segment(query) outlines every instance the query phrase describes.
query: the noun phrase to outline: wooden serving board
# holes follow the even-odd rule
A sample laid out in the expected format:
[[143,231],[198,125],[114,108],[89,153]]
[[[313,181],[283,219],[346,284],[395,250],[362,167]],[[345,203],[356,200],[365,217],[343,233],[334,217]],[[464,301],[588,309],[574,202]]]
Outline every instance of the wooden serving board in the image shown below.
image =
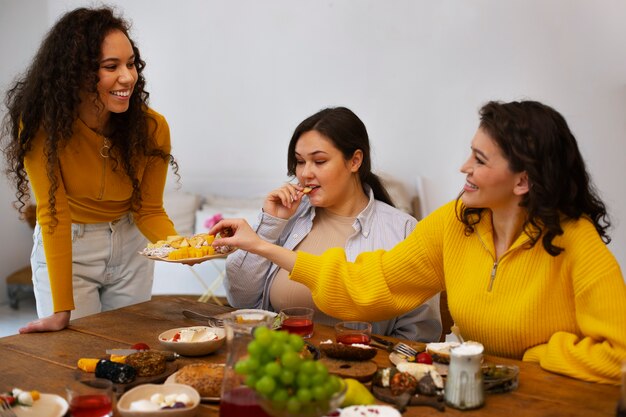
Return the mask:
[[336,359],[324,357],[318,360],[325,364],[329,373],[345,378],[352,378],[362,382],[366,382],[372,379],[378,368],[377,364],[371,360],[365,361],[352,361]]
[[[175,361],[166,361],[166,368],[164,372],[158,375],[141,377],[136,377],[136,379],[131,382],[125,384],[117,383],[113,383],[113,389],[116,394],[119,395],[130,389],[139,385],[151,383],[156,384],[164,382],[170,375],[177,371],[178,367],[178,363]],[[85,373],[82,371],[77,371],[76,379],[79,379],[80,377],[84,377]],[[95,378],[95,374],[93,377]]]

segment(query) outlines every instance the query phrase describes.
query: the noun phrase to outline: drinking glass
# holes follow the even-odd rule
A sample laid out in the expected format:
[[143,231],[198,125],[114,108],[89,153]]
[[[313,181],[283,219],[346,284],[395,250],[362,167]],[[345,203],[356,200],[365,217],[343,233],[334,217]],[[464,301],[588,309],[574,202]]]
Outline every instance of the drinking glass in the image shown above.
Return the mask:
[[74,381],[67,386],[66,389],[70,412],[71,417],[109,417],[113,415],[113,396],[112,381],[105,379],[98,378],[94,379],[83,379]]
[[335,336],[336,342],[348,345],[357,344],[369,345],[371,337],[372,326],[369,322],[359,321],[345,321],[339,322],[335,325]]
[[304,338],[310,338],[313,334],[313,330],[314,326],[313,321],[314,310],[306,307],[293,307],[289,308],[285,308],[280,311],[282,318],[281,329],[300,336]]
[[243,310],[233,312],[223,321],[226,334],[227,349],[228,349],[221,394],[219,417],[269,417],[258,403],[256,392],[244,384],[244,376],[235,372],[235,364],[240,360],[248,356],[247,347],[249,342],[253,340],[254,329],[261,326],[271,328],[274,316],[270,313],[261,311],[246,314]]

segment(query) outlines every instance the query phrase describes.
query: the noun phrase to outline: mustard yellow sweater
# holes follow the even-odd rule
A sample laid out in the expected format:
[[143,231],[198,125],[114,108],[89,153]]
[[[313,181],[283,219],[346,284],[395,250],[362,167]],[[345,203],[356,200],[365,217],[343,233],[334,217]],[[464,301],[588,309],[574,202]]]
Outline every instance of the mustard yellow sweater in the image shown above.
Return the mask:
[[[87,224],[114,221],[131,211],[130,199],[132,194],[132,185],[120,166],[114,172],[112,158],[103,158],[101,154],[104,138],[85,125],[81,120],[77,119],[73,126],[73,134],[66,146],[59,150],[59,169],[56,173],[59,187],[55,195],[58,225],[51,229],[52,219],[48,204],[48,194],[50,187],[44,150],[45,132],[40,131],[33,141],[33,147],[25,157],[25,167],[37,203],[37,220],[42,229],[43,242],[49,274],[55,312],[74,309],[72,282],[72,256],[71,223]],[[177,234],[163,207],[162,200],[168,166],[167,162],[158,157],[151,157],[141,166],[137,167],[137,175],[141,182],[142,205],[140,210],[132,213],[136,225],[145,236],[153,242]],[[167,153],[171,152],[169,128],[164,117],[152,110],[148,110],[149,114],[157,124],[155,139],[158,147]]]
[[314,300],[320,309],[343,319],[382,320],[409,311],[439,291],[447,290],[450,312],[465,338],[483,343],[487,354],[538,362],[546,370],[584,380],[618,385],[621,361],[626,360],[626,286],[619,266],[589,220],[569,221],[563,224],[564,234],[553,241],[565,250],[557,257],[550,256],[539,243],[529,250],[524,244],[529,239],[523,234],[496,264],[490,215],[485,215],[474,233],[466,237],[463,225],[455,216],[453,201],[436,211],[419,223],[413,233],[391,250],[363,253],[352,263],[346,262],[342,248],[332,248],[319,257],[300,252],[290,278],[311,287]]

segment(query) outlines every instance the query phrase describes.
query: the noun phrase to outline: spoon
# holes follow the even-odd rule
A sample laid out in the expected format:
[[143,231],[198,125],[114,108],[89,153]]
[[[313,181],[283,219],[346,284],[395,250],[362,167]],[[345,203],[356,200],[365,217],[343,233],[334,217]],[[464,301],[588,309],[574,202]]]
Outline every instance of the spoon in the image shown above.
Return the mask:
[[460,343],[464,343],[464,340],[462,336],[461,335],[459,327],[458,327],[455,322],[451,327],[451,332],[456,336]]

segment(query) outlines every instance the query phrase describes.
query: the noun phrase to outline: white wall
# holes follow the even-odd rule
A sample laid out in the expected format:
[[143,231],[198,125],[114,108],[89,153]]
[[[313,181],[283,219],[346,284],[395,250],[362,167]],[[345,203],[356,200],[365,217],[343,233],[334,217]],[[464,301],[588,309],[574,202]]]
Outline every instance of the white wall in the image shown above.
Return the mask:
[[[40,1],[36,8],[31,3],[18,0],[0,0],[0,58],[0,90],[3,103],[6,90],[18,73],[22,72],[28,64],[39,44],[43,35],[50,24],[47,12],[47,2]],[[32,246],[32,231],[26,223],[19,220],[17,212],[13,209],[12,204],[15,198],[14,190],[4,175],[0,172],[0,235],[3,243],[0,250],[0,303],[6,301],[5,277],[11,273],[29,264],[29,259]],[[5,115],[5,107],[0,108],[0,118]],[[6,166],[3,159],[0,165],[3,173]]]
[[[134,24],[133,34],[148,65],[146,71],[152,106],[169,118],[174,148],[184,177],[276,178],[277,184],[285,178],[286,145],[295,126],[305,117],[326,106],[344,105],[353,109],[365,122],[370,133],[376,167],[412,183],[419,174],[424,180],[430,210],[456,196],[465,178],[457,170],[468,153],[470,140],[477,126],[477,109],[487,100],[537,99],[553,106],[565,116],[578,139],[593,178],[608,206],[615,226],[610,247],[622,265],[626,265],[626,139],[626,2],[619,0],[473,0],[458,1],[386,0],[184,0],[112,0]],[[15,16],[24,13],[20,0],[0,0],[2,50],[26,55],[42,32],[41,19],[17,21]],[[47,27],[65,10],[93,2],[74,0],[29,0],[47,12]],[[19,247],[1,253],[2,266],[18,257],[27,259]],[[1,69],[1,81],[9,79],[22,64],[21,60]],[[3,227],[19,228],[8,215],[3,216]],[[15,17],[5,23],[5,10]]]

